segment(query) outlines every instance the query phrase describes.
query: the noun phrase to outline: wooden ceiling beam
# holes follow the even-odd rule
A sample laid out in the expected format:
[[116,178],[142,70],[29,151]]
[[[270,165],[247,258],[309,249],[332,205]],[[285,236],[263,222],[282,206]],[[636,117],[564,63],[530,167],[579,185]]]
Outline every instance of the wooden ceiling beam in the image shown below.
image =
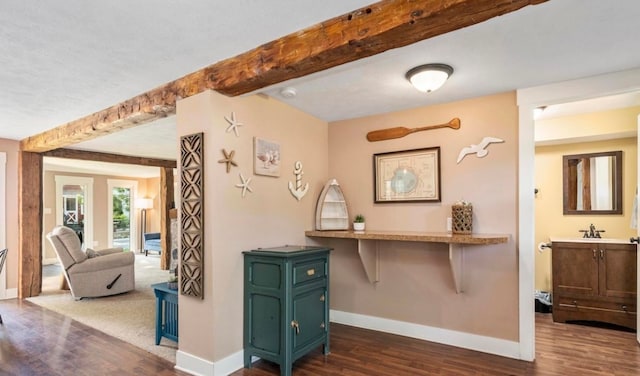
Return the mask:
[[97,152],[63,148],[61,149],[56,149],[45,152],[41,154],[46,157],[52,157],[103,162],[125,164],[165,168],[177,168],[177,162],[174,160],[169,160],[144,157],[139,157]]
[[526,6],[547,1],[542,0],[385,0],[329,20],[263,45],[240,55],[222,61],[205,68],[204,78],[208,81],[207,87],[230,96],[245,94],[277,83],[304,76],[378,54],[388,50],[398,48],[482,22],[517,10]]
[[41,152],[63,147],[156,120],[175,113],[177,99],[188,97],[209,89],[231,96],[242,95],[275,84],[321,71],[463,28],[515,11],[529,5],[539,4],[548,0],[384,0],[267,43],[234,57],[216,63],[119,104],[20,141],[22,151]]
[[23,139],[20,143],[21,151],[42,152],[72,145],[77,143],[94,139],[112,133],[144,124],[175,114],[176,97],[171,97],[171,93],[162,93],[158,94],[156,89],[90,115]]

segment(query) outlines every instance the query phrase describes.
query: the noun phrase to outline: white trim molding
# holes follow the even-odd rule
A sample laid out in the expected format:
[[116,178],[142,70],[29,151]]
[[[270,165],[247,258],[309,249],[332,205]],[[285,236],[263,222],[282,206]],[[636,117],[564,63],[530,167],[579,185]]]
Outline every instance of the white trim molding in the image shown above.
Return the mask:
[[[241,350],[222,359],[214,363],[214,376],[225,376],[230,374],[244,367],[244,352],[245,351]],[[254,362],[260,358],[252,357],[252,362]]]
[[334,310],[330,311],[331,322],[394,334],[400,335],[413,338],[472,350],[511,358],[520,359],[519,345],[518,342],[440,328],[371,316]]
[[108,242],[107,247],[113,247],[113,189],[116,188],[126,188],[130,189],[130,198],[129,219],[130,223],[129,227],[130,251],[136,252],[138,243],[138,239],[142,238],[138,233],[137,219],[135,202],[138,197],[138,181],[133,180],[111,179],[107,179],[107,198],[108,202],[107,207],[107,228]]
[[[193,375],[204,376],[225,376],[243,368],[244,364],[243,349],[226,357],[216,362],[212,362],[187,353],[182,351],[178,350],[176,354],[176,364],[175,368],[179,370]],[[252,357],[252,363],[260,359],[256,357]]]
[[[6,248],[6,197],[6,152],[0,152],[0,249]],[[0,270],[0,298],[8,298],[9,292],[6,288],[7,283],[6,270],[8,267],[8,262],[6,262],[2,270]]]
[[6,289],[5,292],[4,297],[1,299],[16,299],[18,296],[18,289],[16,288],[12,288],[10,289]]
[[213,362],[204,359],[180,350],[176,351],[176,362],[175,369],[188,373],[192,375],[203,376],[213,376],[214,364]]
[[[331,322],[372,330],[404,336],[477,351],[516,359],[520,359],[519,343],[518,342],[428,326],[353,313],[331,310],[330,314]],[[216,362],[212,362],[179,350],[176,354],[176,364],[175,368],[193,375],[204,376],[221,376],[230,374],[244,367],[243,350],[237,352]],[[253,357],[252,362],[260,358]]]

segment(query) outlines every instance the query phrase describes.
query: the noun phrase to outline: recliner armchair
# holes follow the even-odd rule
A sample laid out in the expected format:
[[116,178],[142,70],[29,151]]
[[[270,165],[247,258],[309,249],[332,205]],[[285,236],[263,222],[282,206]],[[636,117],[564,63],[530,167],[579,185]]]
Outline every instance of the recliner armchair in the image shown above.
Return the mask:
[[132,252],[123,252],[121,248],[112,248],[98,251],[82,250],[80,241],[74,230],[64,226],[57,226],[47,236],[54,249],[63,268],[63,273],[71,290],[73,297],[77,299],[85,297],[98,297],[119,294],[133,290],[135,286],[135,276],[134,272],[135,256]]

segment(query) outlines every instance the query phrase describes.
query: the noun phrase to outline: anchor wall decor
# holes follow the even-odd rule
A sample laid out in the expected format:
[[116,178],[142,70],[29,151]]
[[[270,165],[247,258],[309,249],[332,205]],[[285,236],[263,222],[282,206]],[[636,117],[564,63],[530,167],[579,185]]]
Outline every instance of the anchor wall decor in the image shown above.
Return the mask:
[[288,186],[291,193],[299,202],[303,196],[304,197],[308,190],[310,184],[306,183],[302,189],[302,182],[301,180],[304,173],[302,170],[302,164],[300,161],[296,161],[294,167],[294,175],[296,175],[296,179],[295,188],[293,183],[289,182]]

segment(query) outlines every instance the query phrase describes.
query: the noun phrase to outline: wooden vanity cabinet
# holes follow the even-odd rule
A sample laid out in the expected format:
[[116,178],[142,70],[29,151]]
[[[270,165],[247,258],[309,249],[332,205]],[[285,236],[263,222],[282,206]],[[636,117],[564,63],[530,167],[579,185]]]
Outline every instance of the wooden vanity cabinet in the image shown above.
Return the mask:
[[599,321],[636,329],[636,292],[637,269],[636,265],[637,253],[635,244],[582,242],[552,242],[553,314],[553,321],[560,322],[576,320]]

